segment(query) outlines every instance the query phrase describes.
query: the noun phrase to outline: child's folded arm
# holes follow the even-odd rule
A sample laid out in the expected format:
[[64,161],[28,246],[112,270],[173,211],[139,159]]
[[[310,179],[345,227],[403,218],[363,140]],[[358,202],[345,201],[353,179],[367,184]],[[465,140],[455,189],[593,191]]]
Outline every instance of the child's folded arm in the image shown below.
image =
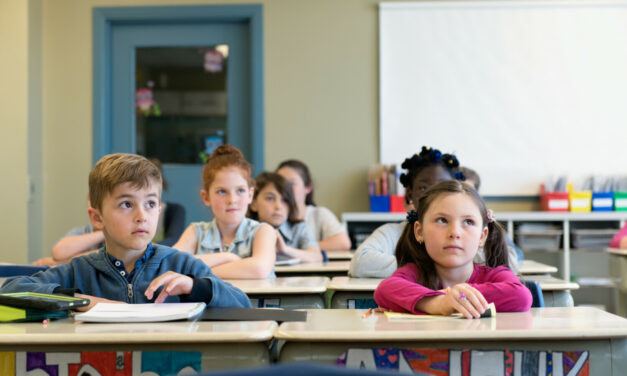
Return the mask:
[[497,312],[519,312],[528,311],[532,303],[532,297],[528,288],[506,267],[499,267],[490,271],[489,282],[481,283],[471,283],[469,284],[481,292],[488,302],[494,302]]
[[409,264],[400,268],[390,277],[381,282],[375,291],[374,298],[378,305],[384,308],[399,312],[423,313],[416,308],[417,302],[425,297],[443,295],[444,293],[440,291],[435,291],[416,283],[417,277],[417,268],[413,265]]

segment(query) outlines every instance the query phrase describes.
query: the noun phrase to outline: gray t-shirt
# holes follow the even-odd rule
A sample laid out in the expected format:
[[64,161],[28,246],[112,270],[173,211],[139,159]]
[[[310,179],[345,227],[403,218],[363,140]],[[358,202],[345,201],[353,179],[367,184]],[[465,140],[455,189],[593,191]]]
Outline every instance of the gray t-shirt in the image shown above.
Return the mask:
[[243,258],[252,256],[252,247],[255,235],[260,225],[260,222],[245,217],[237,228],[232,244],[228,247],[224,247],[222,242],[220,233],[215,219],[210,222],[192,222],[196,235],[196,246],[195,254],[203,254],[224,252],[226,251],[234,253]]

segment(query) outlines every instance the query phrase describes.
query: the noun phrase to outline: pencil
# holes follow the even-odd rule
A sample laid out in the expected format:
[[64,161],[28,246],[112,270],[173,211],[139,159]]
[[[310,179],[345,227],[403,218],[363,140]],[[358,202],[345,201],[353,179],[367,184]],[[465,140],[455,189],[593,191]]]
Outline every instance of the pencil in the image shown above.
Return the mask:
[[370,308],[362,315],[362,319],[365,319],[369,317],[373,310],[374,309]]

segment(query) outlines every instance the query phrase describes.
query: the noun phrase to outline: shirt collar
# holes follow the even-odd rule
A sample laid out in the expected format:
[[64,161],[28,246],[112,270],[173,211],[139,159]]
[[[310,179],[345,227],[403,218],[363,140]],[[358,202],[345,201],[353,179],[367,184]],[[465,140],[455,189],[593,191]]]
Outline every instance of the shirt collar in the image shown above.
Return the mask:
[[[209,223],[208,230],[208,235],[203,239],[202,244],[203,248],[221,250],[222,248],[221,234],[220,233],[215,218]],[[248,230],[250,226],[250,219],[244,217],[242,221],[238,226],[235,235],[233,239],[233,244],[235,244],[247,240],[248,236]]]
[[283,237],[287,242],[291,242],[294,236],[293,229],[293,227],[287,222],[289,221],[286,221],[280,225],[277,229],[281,234]]

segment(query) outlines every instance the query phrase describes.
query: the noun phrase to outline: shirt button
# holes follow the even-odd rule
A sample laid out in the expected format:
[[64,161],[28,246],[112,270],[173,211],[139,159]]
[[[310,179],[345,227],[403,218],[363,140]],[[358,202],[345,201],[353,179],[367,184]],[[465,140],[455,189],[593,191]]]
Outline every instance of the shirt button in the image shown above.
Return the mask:
[[116,261],[115,264],[115,266],[119,267],[121,264],[121,262],[120,261]]
[[120,273],[123,277],[124,275],[125,277],[126,273],[125,271],[121,271]]

